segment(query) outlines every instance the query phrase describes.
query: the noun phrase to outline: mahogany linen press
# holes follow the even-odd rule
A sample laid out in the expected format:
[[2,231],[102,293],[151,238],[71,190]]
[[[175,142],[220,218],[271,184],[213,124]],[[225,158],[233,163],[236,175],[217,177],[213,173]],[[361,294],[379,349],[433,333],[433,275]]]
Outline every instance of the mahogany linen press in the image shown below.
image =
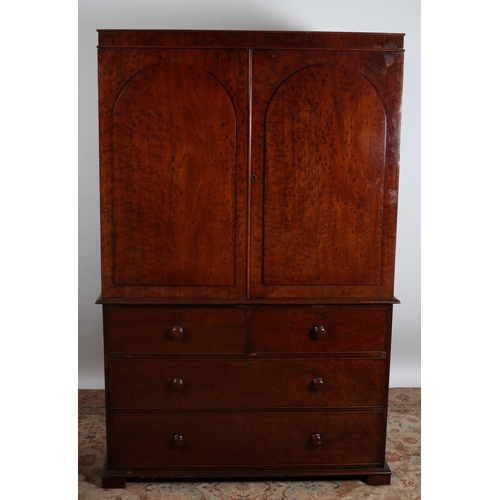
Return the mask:
[[391,472],[385,460],[389,368],[394,279],[404,35],[372,33],[127,30],[100,30],[98,47],[102,292],[97,302],[103,308],[107,435],[107,458],[102,475],[102,487],[124,487],[128,478],[358,477],[374,485],[390,483]]

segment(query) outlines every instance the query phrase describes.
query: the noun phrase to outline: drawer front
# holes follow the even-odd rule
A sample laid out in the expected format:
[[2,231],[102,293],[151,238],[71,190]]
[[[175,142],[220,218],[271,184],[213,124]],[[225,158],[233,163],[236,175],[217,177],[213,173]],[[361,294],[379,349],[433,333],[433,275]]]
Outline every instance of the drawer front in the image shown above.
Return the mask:
[[172,308],[125,308],[109,307],[108,312],[108,328],[109,349],[110,353],[179,353],[183,354],[192,353],[245,353],[245,309],[194,309]]
[[344,406],[382,406],[385,383],[386,359],[306,359],[214,360],[158,360],[122,359],[109,361],[109,374],[111,405],[115,408],[146,409],[159,409],[285,407],[290,408],[320,408]]
[[310,353],[327,352],[368,351],[386,351],[386,334],[389,309],[385,307],[312,307],[310,308],[289,308],[257,309],[253,311],[253,327],[252,336],[254,352],[306,352]]
[[320,466],[353,465],[373,465],[381,462],[381,413],[343,413],[295,412],[291,413],[257,414],[218,413],[198,414],[193,413],[157,414],[114,414],[111,418],[112,463],[114,467],[157,467],[170,468],[195,466],[279,466],[312,464]]

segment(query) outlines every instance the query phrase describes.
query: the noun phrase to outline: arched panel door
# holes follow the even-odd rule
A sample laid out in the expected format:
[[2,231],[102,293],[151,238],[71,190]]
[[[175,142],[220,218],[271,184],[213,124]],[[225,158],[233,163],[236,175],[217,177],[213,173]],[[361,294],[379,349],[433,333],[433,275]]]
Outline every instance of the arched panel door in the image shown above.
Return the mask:
[[[368,75],[357,71],[354,54],[310,53],[279,51],[256,51],[254,58],[254,75],[261,75],[261,67],[269,67],[264,77],[257,76],[253,83],[254,103],[254,143],[252,172],[258,177],[252,185],[253,220],[252,275],[252,291],[255,296],[284,297],[314,297],[374,295],[384,284],[384,219],[384,186],[386,174],[386,144],[388,119],[383,100]],[[261,155],[256,149],[255,142],[261,145]]]
[[[112,191],[110,195],[111,207],[112,284],[127,290],[130,296],[150,290],[157,296],[229,296],[233,293],[240,295],[244,289],[245,270],[237,261],[237,252],[241,254],[242,228],[238,228],[241,220],[242,196],[237,193],[243,189],[238,184],[247,180],[237,163],[237,148],[245,149],[245,144],[237,144],[241,132],[237,124],[237,111],[227,88],[212,72],[195,64],[181,61],[166,61],[153,64],[135,73],[121,89],[112,111],[111,134]],[[133,292],[134,287],[142,287],[142,292]]]

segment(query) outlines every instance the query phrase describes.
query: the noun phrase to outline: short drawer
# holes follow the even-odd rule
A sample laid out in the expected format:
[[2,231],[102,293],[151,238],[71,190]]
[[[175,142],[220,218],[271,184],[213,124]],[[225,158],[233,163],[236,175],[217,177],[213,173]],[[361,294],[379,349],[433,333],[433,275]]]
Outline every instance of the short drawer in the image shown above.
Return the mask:
[[114,414],[111,418],[112,467],[159,467],[171,469],[193,466],[295,466],[313,464],[320,466],[355,465],[374,465],[381,462],[381,413],[356,413],[285,412],[268,414],[244,413],[208,413],[204,414],[186,413],[164,414]]
[[385,384],[386,359],[317,359],[303,358],[299,359],[209,360],[161,360],[127,359],[109,360],[109,386],[111,406],[116,409],[180,409],[213,408],[320,408],[348,406],[382,407]]
[[363,307],[315,307],[293,308],[265,308],[253,310],[252,347],[254,352],[303,352],[310,353],[327,352],[386,351],[386,333],[390,308],[386,307]]
[[108,309],[107,324],[109,353],[225,353],[245,353],[245,309],[202,309],[110,307]]

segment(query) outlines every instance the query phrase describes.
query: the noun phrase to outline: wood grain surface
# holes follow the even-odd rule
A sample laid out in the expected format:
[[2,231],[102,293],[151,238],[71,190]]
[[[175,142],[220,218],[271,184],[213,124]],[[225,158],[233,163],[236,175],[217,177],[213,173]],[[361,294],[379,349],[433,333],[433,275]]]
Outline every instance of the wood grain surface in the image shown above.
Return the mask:
[[[388,328],[387,321],[392,311],[386,306],[378,308],[348,307],[280,308],[257,308],[253,309],[252,334],[252,350],[256,352],[286,352],[303,353],[369,351],[385,351]],[[324,335],[321,339],[317,339],[314,330],[318,325],[324,328]]]
[[[263,359],[241,360],[215,359],[112,359],[109,363],[111,388],[110,393],[113,409],[164,409],[225,408],[229,409],[242,408],[328,408],[349,406],[354,407],[382,407],[385,381],[385,359]],[[320,376],[324,382],[323,390],[314,389],[313,380]],[[175,379],[182,379],[182,388],[175,389],[172,385]]]
[[397,206],[398,151],[399,123],[402,54],[324,51],[254,50],[252,55],[252,172],[255,176],[252,186],[251,296],[264,298],[293,297],[392,296]]
[[100,49],[99,54],[102,276],[102,295],[114,297],[245,297],[246,288],[248,96],[248,54],[242,50],[205,50],[201,51],[157,50],[151,51]]
[[[168,465],[172,469],[184,466],[224,467],[266,465],[270,466],[289,465],[327,466],[345,465],[380,465],[380,413],[347,413],[299,412],[295,413],[244,414],[232,413],[200,413],[152,414],[117,414],[112,416],[114,446],[111,463],[117,467],[155,467]],[[318,432],[322,437],[322,445],[316,447],[311,444],[311,435]],[[175,435],[183,435],[184,445],[178,449],[172,442]]]
[[[105,312],[108,316],[108,343],[110,353],[145,353],[154,354],[177,353],[245,353],[246,317],[245,310],[225,308],[220,309],[160,308],[145,308],[109,307]],[[182,327],[182,336],[174,335],[172,329]]]

